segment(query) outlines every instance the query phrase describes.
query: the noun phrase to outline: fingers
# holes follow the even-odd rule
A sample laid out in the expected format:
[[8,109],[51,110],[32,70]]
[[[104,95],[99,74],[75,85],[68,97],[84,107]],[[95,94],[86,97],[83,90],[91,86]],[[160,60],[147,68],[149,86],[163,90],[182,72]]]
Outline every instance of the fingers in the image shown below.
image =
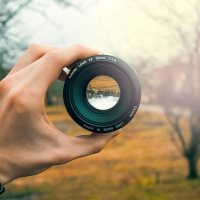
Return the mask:
[[33,86],[39,88],[45,93],[46,91],[50,86],[59,76],[65,66],[69,66],[76,61],[91,56],[96,55],[100,52],[98,51],[84,46],[78,45],[74,45],[69,47],[55,50],[48,53],[43,56],[37,66],[30,75],[28,80],[30,83],[34,81],[35,82]]
[[9,73],[8,75],[10,75],[17,72],[34,62],[50,51],[55,50],[60,48],[56,46],[48,46],[37,44],[33,44],[29,46],[29,47],[22,55],[18,60],[12,69]]
[[114,132],[102,134],[96,133],[92,133],[91,135],[87,135],[75,137],[71,137],[68,141],[68,144],[65,143],[63,149],[63,158],[65,159],[60,160],[60,163],[58,164],[63,164],[72,160],[82,157],[97,153],[101,151],[109,141],[118,135],[122,131],[121,129]]

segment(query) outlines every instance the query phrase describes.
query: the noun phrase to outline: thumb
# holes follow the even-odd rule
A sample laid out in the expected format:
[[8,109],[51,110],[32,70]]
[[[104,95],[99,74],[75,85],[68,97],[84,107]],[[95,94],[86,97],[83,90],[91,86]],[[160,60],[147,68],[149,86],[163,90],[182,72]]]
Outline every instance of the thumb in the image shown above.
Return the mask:
[[101,134],[99,133],[93,133],[89,135],[84,135],[72,137],[67,137],[68,139],[67,144],[66,142],[63,148],[63,158],[60,164],[63,164],[75,159],[82,157],[83,157],[97,153],[99,153],[105,146],[108,142],[122,132],[121,128],[120,130],[115,131],[113,132]]

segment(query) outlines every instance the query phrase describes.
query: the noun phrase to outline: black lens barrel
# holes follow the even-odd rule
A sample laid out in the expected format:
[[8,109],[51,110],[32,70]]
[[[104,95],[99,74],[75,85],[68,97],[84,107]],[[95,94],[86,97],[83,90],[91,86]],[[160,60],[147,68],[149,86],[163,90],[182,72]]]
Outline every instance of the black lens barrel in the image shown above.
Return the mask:
[[[89,57],[75,64],[75,65],[71,70],[65,82],[63,93],[64,103],[67,110],[69,114],[75,122],[84,128],[90,131],[100,133],[112,132],[121,128],[131,121],[138,109],[140,103],[141,95],[141,91],[139,82],[136,75],[130,66],[121,60],[113,56],[107,55],[98,55],[96,56]],[[88,101],[86,95],[86,90],[87,86],[91,80],[98,76],[107,76],[112,78],[118,83],[120,90],[120,96],[119,100],[116,105],[109,109],[105,110],[100,110],[93,107]]]

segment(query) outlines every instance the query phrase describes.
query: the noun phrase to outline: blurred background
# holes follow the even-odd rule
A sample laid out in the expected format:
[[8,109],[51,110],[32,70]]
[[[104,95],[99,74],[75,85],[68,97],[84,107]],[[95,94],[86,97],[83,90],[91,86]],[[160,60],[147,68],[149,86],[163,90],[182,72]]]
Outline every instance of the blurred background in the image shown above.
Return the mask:
[[[199,181],[200,166],[199,162],[200,152],[200,8],[200,0],[153,0],[149,1],[141,0],[83,0],[42,0],[0,0],[0,80],[4,78],[23,51],[32,43],[37,43],[57,45],[62,47],[74,44],[82,44],[98,49],[106,54],[117,56],[128,63],[137,74],[141,84],[142,92],[142,101],[138,112],[133,120],[125,127],[121,135],[109,143],[101,153],[85,158],[79,159],[65,165],[53,167],[40,175],[16,180],[6,186],[7,192],[0,198],[6,200],[52,200],[57,199],[62,200],[66,199],[71,200],[79,199],[88,200],[132,200],[157,199],[161,200],[176,199],[199,199],[200,193]],[[57,80],[47,92],[46,110],[50,119],[57,128],[69,135],[87,134],[88,132],[77,125],[68,115],[63,105],[62,98],[63,83]]]

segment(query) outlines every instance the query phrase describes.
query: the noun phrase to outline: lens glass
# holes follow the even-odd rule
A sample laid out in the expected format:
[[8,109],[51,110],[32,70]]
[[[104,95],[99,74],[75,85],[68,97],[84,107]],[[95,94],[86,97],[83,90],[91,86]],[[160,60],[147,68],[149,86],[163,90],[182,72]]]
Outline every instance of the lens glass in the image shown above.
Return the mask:
[[118,83],[112,78],[108,76],[97,76],[91,80],[87,86],[86,93],[86,95],[87,99],[91,106],[92,106],[97,109],[102,110],[106,110],[111,108],[114,107],[119,100],[120,96],[120,89]]

